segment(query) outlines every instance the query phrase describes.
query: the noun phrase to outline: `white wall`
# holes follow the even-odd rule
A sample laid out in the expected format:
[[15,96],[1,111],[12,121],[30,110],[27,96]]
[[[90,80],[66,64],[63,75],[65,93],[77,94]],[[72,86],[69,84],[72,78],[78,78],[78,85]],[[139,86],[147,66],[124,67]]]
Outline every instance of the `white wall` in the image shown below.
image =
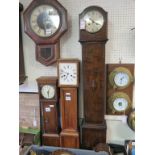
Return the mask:
[[[78,43],[79,37],[79,28],[78,24],[79,20],[79,14],[88,6],[93,5],[97,5],[103,7],[108,13],[108,36],[109,40],[106,45],[106,63],[118,63],[120,57],[123,63],[134,63],[135,50],[134,41],[134,29],[132,32],[131,30],[134,26],[134,13],[135,9],[134,6],[135,0],[59,0],[60,3],[67,9],[68,13],[68,22],[69,26],[68,30],[61,39],[61,58],[79,58],[81,61],[81,46],[79,42]],[[21,92],[37,92],[36,78],[40,76],[47,76],[51,75],[53,76],[57,74],[56,66],[47,67],[41,64],[35,60],[35,43],[25,34],[23,29],[23,43],[25,63],[26,74],[28,77],[27,81],[19,88]],[[114,141],[118,143],[122,143],[124,139],[134,139],[134,132],[131,131],[126,124],[114,119],[110,117],[107,121],[108,128],[107,141]],[[79,114],[81,118],[83,115],[82,86],[80,87],[79,96],[80,100],[79,105],[80,112]],[[30,4],[31,0],[19,0],[24,6],[24,10]]]

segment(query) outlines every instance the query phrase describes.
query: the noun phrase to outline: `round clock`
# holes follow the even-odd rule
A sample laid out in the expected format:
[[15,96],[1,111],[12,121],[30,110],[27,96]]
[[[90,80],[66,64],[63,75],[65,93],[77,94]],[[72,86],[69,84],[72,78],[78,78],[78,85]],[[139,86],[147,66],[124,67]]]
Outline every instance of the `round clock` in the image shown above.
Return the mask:
[[135,109],[134,109],[129,113],[127,121],[130,128],[134,131],[135,131]]
[[109,76],[109,81],[111,85],[115,88],[117,88],[121,89],[125,88],[129,86],[132,81],[133,83],[133,77],[131,73],[127,68],[123,67],[118,67],[112,71]]
[[99,31],[102,27],[104,23],[104,18],[100,11],[99,11],[95,9],[91,9],[93,10],[89,10],[88,13],[87,11],[83,18],[83,20],[85,23],[85,30],[91,33],[95,33]]
[[120,92],[116,92],[118,93],[114,93],[109,99],[108,104],[109,108],[112,112],[113,114],[118,113],[118,114],[121,113],[126,112],[130,107],[131,109],[131,102],[129,96],[127,94]]
[[32,12],[30,16],[30,24],[32,29],[35,34],[41,37],[48,37],[52,35],[59,29],[60,23],[60,16],[57,9],[50,5],[40,5],[36,7]]
[[55,87],[50,85],[44,85],[41,89],[41,93],[44,98],[48,99],[52,99],[55,95]]

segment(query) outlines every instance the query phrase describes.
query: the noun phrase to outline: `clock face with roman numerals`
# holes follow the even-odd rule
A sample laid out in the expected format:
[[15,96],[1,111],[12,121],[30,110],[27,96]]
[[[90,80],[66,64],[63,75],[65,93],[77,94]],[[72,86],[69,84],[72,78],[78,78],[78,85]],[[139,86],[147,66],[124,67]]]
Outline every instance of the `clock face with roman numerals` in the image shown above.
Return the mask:
[[60,23],[60,17],[58,12],[53,6],[47,5],[39,5],[39,6],[35,8],[32,12],[30,16],[30,24],[31,28],[35,34],[36,34],[41,37],[47,37],[51,36],[59,29]]
[[59,63],[59,85],[68,85],[66,86],[70,85],[75,86],[77,85],[77,63]]

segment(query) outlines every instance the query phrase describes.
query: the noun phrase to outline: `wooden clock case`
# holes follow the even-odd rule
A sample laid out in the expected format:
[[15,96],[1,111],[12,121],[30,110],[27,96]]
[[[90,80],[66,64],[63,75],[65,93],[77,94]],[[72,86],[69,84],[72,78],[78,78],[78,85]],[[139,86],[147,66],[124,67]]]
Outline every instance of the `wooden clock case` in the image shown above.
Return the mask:
[[[49,77],[41,77],[37,79],[39,91],[40,107],[40,117],[41,139],[41,143],[42,145],[55,146],[60,146],[60,135],[59,137],[60,130],[59,115],[59,88],[57,87],[58,81],[57,77],[53,77],[47,76]],[[45,99],[41,94],[41,87],[45,85],[51,85],[55,87],[55,96],[51,99]],[[47,108],[51,110],[50,111],[46,111],[45,109]]]
[[76,85],[68,84],[69,85],[60,84],[60,81],[58,82],[59,84],[58,84],[60,88],[60,102],[61,120],[61,124],[62,130],[60,134],[60,143],[61,147],[75,148],[79,148],[79,140],[78,115],[78,96],[79,78],[79,63],[80,63],[78,59],[60,59],[58,62],[58,76],[60,80],[59,70],[59,64],[62,63],[72,63],[76,64],[77,77],[77,81]]
[[[25,29],[25,33],[36,43],[36,60],[45,65],[48,66],[56,62],[60,55],[60,38],[67,30],[67,10],[56,0],[33,0],[25,11],[24,14]],[[32,12],[37,6],[41,5],[43,4],[47,4],[52,6],[56,8],[57,9],[60,16],[60,24],[59,28],[52,36],[48,37],[40,37],[33,32],[30,25],[30,19],[29,19]]]
[[[98,32],[94,33],[90,33],[85,30],[80,28],[80,36],[79,42],[81,43],[82,47],[82,55],[83,85],[84,107],[84,118],[83,123],[81,127],[82,139],[82,147],[88,149],[92,149],[96,145],[99,143],[106,143],[106,122],[104,118],[105,113],[106,109],[106,76],[105,55],[105,45],[108,39],[107,38],[107,12],[106,12],[101,8],[97,6],[93,6],[86,8],[79,16],[80,19],[82,19],[86,12],[93,9],[97,10],[103,15],[104,19],[104,24],[103,26]],[[79,28],[81,25],[79,21]]]

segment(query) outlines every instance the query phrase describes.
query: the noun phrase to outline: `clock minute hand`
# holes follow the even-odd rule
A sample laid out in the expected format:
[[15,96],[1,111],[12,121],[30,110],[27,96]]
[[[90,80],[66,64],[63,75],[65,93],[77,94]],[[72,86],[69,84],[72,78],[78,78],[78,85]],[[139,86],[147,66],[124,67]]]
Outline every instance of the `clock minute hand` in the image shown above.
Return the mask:
[[102,25],[98,23],[93,20],[94,19],[89,18],[89,19],[91,22],[96,24],[97,25]]

